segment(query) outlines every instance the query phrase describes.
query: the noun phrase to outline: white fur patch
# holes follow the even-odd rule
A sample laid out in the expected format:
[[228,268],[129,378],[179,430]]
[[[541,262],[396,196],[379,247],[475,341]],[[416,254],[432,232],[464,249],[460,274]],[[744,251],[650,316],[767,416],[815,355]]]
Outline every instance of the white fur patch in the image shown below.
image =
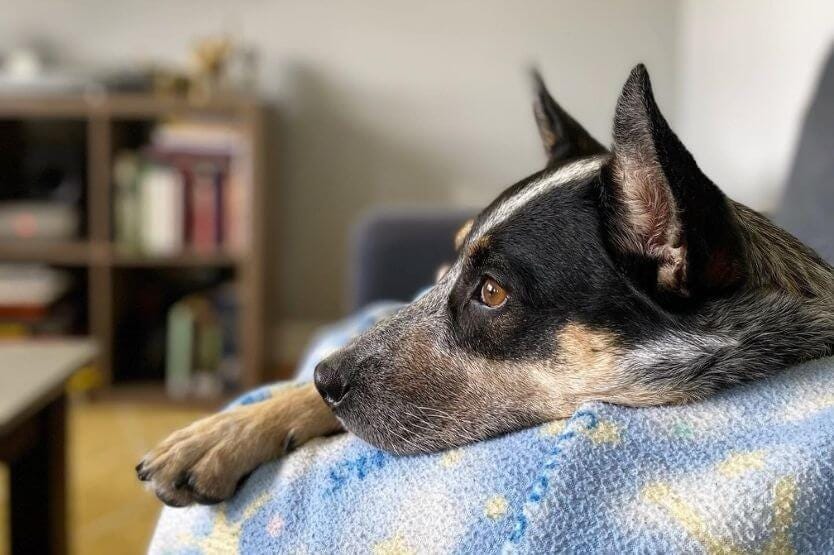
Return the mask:
[[644,342],[638,347],[626,353],[621,362],[623,368],[628,370],[665,365],[688,367],[698,360],[711,355],[723,348],[732,348],[738,346],[738,342],[731,338],[718,335],[698,334],[681,331],[668,331],[657,339]]
[[534,199],[566,183],[590,177],[599,170],[603,163],[607,159],[607,155],[603,155],[580,160],[563,166],[551,173],[546,175],[538,181],[529,184],[521,189],[514,195],[502,201],[487,217],[471,235],[470,242],[485,236],[489,231],[515,214],[524,206]]

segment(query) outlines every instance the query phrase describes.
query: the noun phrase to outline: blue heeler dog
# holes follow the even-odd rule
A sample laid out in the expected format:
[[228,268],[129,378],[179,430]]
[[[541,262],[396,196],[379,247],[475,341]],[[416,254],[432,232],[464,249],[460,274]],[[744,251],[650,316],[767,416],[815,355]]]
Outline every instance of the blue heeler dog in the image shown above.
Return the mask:
[[549,160],[546,168],[510,187],[457,233],[457,260],[429,292],[319,364],[313,384],[287,390],[269,400],[211,416],[171,435],[143,459],[136,470],[165,504],[216,503],[233,495],[239,482],[257,466],[314,437],[346,430],[383,449],[396,453],[423,453],[445,449],[570,415],[580,403],[594,400],[635,406],[692,402],[729,385],[761,377],[777,369],[834,352],[834,270],[810,249],[754,211],[727,198],[701,170],[665,120],[654,99],[647,71],[641,64],[632,70],[616,106],[613,147],[607,150],[557,104],[536,75],[535,115]]

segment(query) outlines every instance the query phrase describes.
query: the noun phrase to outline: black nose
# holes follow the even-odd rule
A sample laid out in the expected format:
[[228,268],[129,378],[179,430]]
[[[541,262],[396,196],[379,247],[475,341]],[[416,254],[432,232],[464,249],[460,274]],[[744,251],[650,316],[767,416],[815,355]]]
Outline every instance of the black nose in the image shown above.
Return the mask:
[[326,359],[317,364],[314,374],[314,379],[315,385],[320,394],[331,407],[334,407],[342,401],[348,392],[349,388],[349,384],[344,372],[342,371],[338,362],[331,359]]

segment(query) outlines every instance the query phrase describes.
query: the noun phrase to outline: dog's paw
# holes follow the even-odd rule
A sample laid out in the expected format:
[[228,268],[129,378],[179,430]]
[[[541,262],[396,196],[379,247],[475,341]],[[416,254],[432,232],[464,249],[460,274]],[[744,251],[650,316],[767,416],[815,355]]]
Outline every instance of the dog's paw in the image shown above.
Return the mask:
[[265,426],[262,417],[250,407],[241,407],[202,419],[189,426],[174,433],[146,455],[136,467],[137,477],[147,483],[161,501],[170,506],[181,507],[194,503],[205,504],[216,504],[232,496],[241,482],[260,464],[278,455],[291,436],[289,429],[283,434],[273,426]]

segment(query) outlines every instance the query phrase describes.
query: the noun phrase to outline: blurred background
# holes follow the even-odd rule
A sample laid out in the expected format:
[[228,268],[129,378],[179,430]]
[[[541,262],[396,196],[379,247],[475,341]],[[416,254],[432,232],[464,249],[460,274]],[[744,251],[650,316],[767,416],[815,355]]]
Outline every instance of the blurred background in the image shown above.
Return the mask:
[[[136,483],[132,467],[157,440],[248,387],[292,376],[312,336],[322,327],[374,301],[411,298],[450,252],[452,230],[506,187],[545,165],[532,114],[528,67],[538,65],[556,99],[599,140],[609,143],[614,104],[628,72],[638,61],[647,64],[662,111],[705,171],[728,195],[760,211],[778,215],[793,175],[806,114],[815,99],[834,36],[834,4],[825,0],[783,2],[695,0],[407,2],[169,1],[31,0],[25,3],[0,2],[6,9],[0,21],[0,335],[7,341],[35,343],[68,337],[91,338],[97,353],[68,380],[68,548],[75,553],[144,552],[159,504]],[[0,488],[0,554],[8,550],[9,498]],[[814,189],[821,206],[831,206],[831,186]],[[20,368],[1,367],[0,373],[26,372]]]

